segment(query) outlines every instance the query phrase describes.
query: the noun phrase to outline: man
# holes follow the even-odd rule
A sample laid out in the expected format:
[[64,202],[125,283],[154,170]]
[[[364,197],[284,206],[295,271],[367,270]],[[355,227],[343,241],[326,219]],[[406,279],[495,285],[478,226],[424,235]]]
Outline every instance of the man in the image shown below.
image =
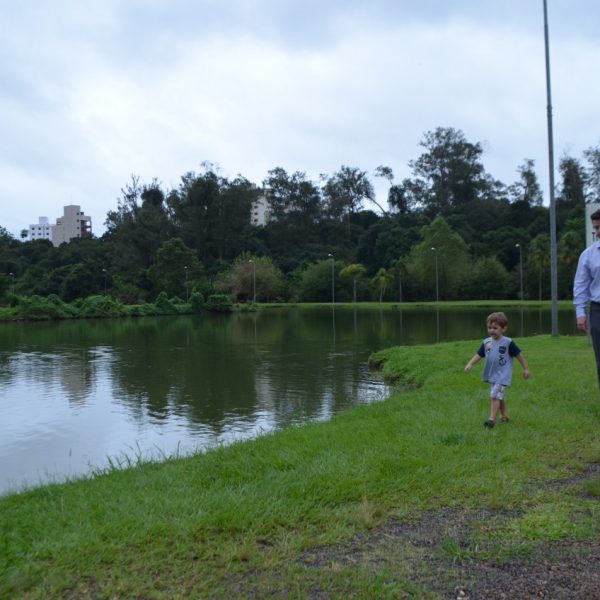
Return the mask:
[[[600,209],[591,214],[592,227],[596,236],[596,241],[585,249],[580,256],[574,282],[573,293],[578,329],[585,332],[590,332],[594,349],[599,383],[600,385]],[[589,315],[589,323],[586,313],[586,305],[590,302]]]

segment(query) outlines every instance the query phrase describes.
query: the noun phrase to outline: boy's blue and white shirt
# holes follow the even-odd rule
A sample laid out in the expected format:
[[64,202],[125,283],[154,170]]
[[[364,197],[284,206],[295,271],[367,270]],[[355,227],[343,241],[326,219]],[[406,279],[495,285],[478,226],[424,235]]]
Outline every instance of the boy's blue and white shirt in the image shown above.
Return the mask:
[[521,350],[511,338],[503,336],[500,340],[496,341],[491,337],[486,338],[482,343],[477,354],[486,360],[482,376],[483,381],[489,383],[505,385],[510,385],[512,378],[512,359],[522,352]]

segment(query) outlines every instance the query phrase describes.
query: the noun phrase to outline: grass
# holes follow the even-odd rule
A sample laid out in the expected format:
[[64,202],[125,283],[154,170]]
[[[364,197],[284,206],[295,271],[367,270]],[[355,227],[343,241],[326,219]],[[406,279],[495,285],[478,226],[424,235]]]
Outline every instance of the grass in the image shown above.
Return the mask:
[[[381,404],[359,407],[326,422],[293,428],[191,457],[139,465],[125,471],[116,467],[91,479],[43,487],[0,499],[0,598],[145,598],[320,597],[438,597],[419,549],[400,541],[394,545],[382,534],[391,522],[410,523],[436,511],[485,512],[498,516],[481,526],[463,529],[468,538],[459,544],[455,535],[446,536],[440,550],[448,561],[470,558],[502,561],[531,552],[540,542],[599,538],[598,479],[570,485],[556,484],[585,472],[591,464],[600,462],[600,395],[597,388],[591,347],[584,337],[538,337],[519,340],[532,370],[531,380],[523,381],[518,363],[507,399],[512,422],[489,431],[482,426],[488,411],[487,389],[479,378],[481,364],[468,376],[461,370],[480,342],[461,342],[388,349],[372,357],[386,377],[401,384],[403,389]],[[357,555],[340,551],[359,536],[380,542],[363,545]]]

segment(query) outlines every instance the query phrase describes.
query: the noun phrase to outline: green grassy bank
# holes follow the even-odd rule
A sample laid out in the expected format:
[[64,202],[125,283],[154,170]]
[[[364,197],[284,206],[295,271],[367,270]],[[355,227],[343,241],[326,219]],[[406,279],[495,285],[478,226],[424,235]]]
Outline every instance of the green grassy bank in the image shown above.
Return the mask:
[[512,421],[487,431],[483,426],[488,410],[487,388],[480,380],[481,364],[469,375],[463,373],[464,364],[475,353],[478,341],[390,349],[373,356],[387,377],[397,382],[399,390],[383,403],[354,409],[330,421],[287,430],[192,457],[107,473],[88,480],[45,487],[0,499],[0,598],[302,598],[437,597],[417,548],[398,540],[383,556],[366,543],[360,560],[333,560],[327,549],[342,548],[356,538],[381,539],[390,524],[415,523],[423,516],[447,511],[482,512],[492,516],[486,526],[463,532],[464,542],[456,545],[449,531],[440,558],[503,561],[530,553],[549,540],[597,540],[600,535],[600,483],[597,478],[575,478],[600,460],[600,396],[595,379],[592,350],[585,337],[540,337],[518,340],[533,371],[531,380],[523,381],[518,363],[507,399]]

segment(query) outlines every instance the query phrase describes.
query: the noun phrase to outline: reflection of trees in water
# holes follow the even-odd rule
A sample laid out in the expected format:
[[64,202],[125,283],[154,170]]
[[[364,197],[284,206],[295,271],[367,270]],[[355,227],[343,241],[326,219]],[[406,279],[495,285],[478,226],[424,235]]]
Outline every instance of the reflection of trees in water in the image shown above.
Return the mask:
[[146,410],[156,419],[166,418],[174,412],[197,422],[219,424],[229,415],[250,416],[254,413],[252,354],[248,350],[248,344],[236,342],[236,336],[241,335],[236,329],[235,318],[204,316],[197,318],[156,320],[150,327],[146,325],[128,331],[124,339],[116,339],[113,349],[115,359],[111,367],[113,376],[114,396],[137,412]]
[[[14,373],[38,388],[42,385],[59,386],[72,403],[84,402],[96,384],[105,377],[111,382],[114,401],[128,407],[131,415],[140,420],[150,417],[158,422],[177,415],[188,421],[209,426],[216,432],[223,431],[233,421],[252,424],[262,419],[273,419],[277,425],[317,418],[325,418],[347,407],[365,392],[363,377],[368,356],[371,352],[397,344],[431,343],[451,339],[480,339],[485,336],[485,316],[498,307],[480,308],[467,307],[406,309],[376,310],[335,308],[333,322],[331,306],[320,309],[283,309],[219,316],[204,314],[192,317],[173,317],[24,324],[4,324],[0,330],[0,382],[8,382]],[[509,335],[517,337],[550,331],[550,311],[543,308],[523,309],[517,307],[504,309],[509,318]],[[572,310],[560,310],[559,330],[570,334],[575,327]]]
[[9,381],[17,375],[29,387],[38,391],[59,386],[71,405],[83,404],[91,393],[93,384],[97,376],[98,366],[96,359],[96,350],[86,338],[82,339],[80,327],[70,327],[60,328],[54,323],[3,324],[0,340],[0,381]]

